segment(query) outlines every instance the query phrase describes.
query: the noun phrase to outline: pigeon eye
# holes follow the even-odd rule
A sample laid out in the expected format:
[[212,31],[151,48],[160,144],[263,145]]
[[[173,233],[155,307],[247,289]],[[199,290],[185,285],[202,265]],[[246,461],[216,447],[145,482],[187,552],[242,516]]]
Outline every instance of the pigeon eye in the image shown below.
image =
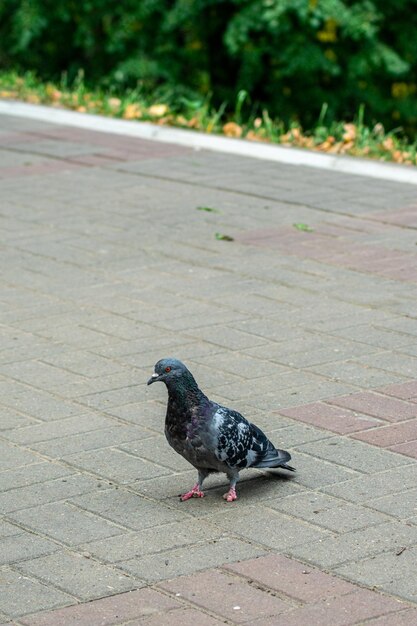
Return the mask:
[[171,371],[171,367],[169,366],[168,365],[165,369],[165,373],[166,371],[167,373]]

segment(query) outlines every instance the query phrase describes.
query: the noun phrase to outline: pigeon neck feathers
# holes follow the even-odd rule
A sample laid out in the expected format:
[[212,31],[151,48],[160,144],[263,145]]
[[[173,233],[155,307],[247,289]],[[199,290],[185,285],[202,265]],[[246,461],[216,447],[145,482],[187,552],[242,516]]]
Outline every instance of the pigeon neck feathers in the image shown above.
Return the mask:
[[196,408],[203,407],[209,404],[209,400],[199,388],[192,374],[187,369],[181,376],[171,380],[167,380],[166,384],[168,391],[168,407],[167,414],[172,418],[176,418],[182,421],[189,418],[191,413],[195,413]]

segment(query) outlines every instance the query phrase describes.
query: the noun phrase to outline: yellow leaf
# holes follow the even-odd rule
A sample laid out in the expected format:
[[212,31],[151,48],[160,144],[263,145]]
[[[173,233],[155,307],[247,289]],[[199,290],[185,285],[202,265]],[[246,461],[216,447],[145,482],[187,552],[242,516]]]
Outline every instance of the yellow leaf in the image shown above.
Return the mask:
[[148,111],[149,115],[157,117],[161,117],[165,115],[168,111],[169,110],[167,105],[163,104],[156,104],[149,107]]
[[40,101],[40,99],[38,95],[34,94],[29,94],[26,99],[28,103],[38,104]]
[[345,131],[342,137],[344,141],[344,142],[348,143],[355,140],[356,139],[356,135],[357,133],[355,125],[351,123],[348,123],[344,125],[344,129]]
[[223,127],[223,132],[226,136],[231,137],[237,138],[241,137],[242,133],[242,129],[239,125],[234,122],[227,122]]
[[139,107],[137,103],[133,103],[127,105],[124,111],[123,116],[124,119],[136,119],[142,117],[142,112]]
[[114,97],[112,97],[108,99],[108,106],[113,110],[117,109],[120,107],[121,103],[121,99]]
[[382,146],[387,150],[390,151],[394,149],[394,142],[392,138],[393,137],[388,137],[382,142]]

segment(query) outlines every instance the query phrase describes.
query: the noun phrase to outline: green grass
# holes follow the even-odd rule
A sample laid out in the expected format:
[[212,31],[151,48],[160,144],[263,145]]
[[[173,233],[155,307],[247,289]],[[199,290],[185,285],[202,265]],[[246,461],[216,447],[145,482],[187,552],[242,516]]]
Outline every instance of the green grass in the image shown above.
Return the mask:
[[255,141],[293,146],[333,154],[345,154],[412,165],[417,165],[417,142],[411,143],[400,134],[401,129],[386,132],[381,123],[370,127],[363,123],[364,111],[362,107],[354,120],[326,123],[327,104],[323,105],[322,110],[315,126],[307,131],[296,123],[286,126],[281,120],[272,119],[266,110],[244,116],[245,102],[249,101],[249,94],[242,89],[238,94],[233,107],[224,103],[217,109],[212,106],[209,99],[193,100],[183,98],[173,101],[151,101],[138,90],[131,90],[115,94],[98,89],[92,90],[86,87],[82,73],[70,87],[64,79],[58,84],[43,82],[30,72],[19,75],[15,72],[0,72],[0,98],[9,98],[37,104],[45,104],[55,107],[125,119],[147,121],[158,124],[186,128]]

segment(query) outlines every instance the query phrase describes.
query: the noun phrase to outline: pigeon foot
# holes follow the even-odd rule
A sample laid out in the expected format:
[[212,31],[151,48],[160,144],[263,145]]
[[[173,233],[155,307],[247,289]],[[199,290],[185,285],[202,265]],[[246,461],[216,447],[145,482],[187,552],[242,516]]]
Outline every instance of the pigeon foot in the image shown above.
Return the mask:
[[181,501],[185,501],[191,498],[196,497],[200,498],[204,497],[204,492],[200,490],[198,483],[190,490],[190,491],[180,496]]
[[223,495],[223,497],[227,502],[231,502],[236,500],[237,499],[237,495],[235,489],[230,487],[229,492],[228,492]]

